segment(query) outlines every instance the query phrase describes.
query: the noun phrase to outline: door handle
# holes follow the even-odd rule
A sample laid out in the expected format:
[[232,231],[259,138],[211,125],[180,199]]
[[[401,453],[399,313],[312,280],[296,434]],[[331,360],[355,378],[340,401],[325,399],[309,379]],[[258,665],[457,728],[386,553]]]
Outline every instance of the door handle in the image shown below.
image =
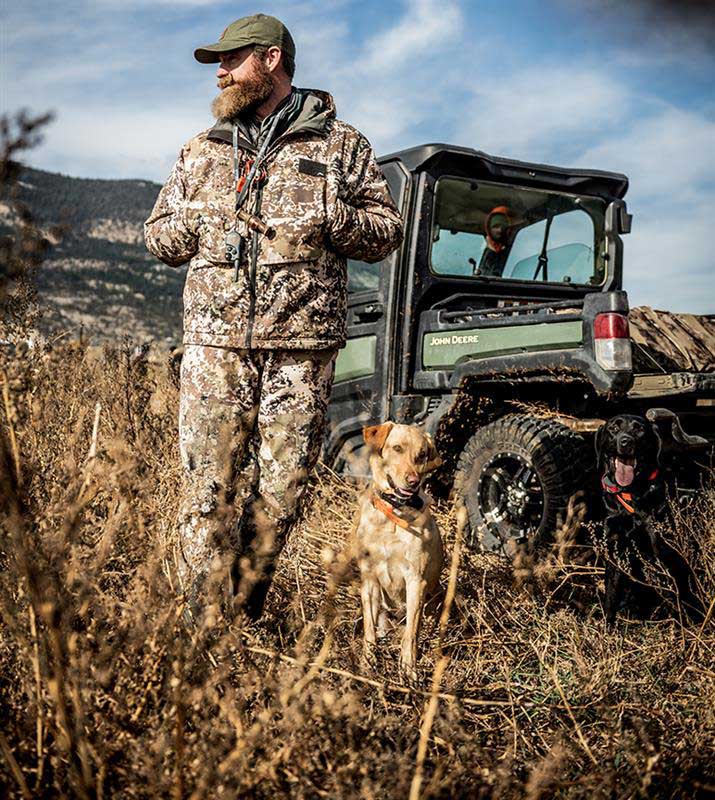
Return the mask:
[[362,309],[354,311],[354,320],[360,322],[365,322],[374,321],[383,316],[383,306],[380,302],[367,305]]

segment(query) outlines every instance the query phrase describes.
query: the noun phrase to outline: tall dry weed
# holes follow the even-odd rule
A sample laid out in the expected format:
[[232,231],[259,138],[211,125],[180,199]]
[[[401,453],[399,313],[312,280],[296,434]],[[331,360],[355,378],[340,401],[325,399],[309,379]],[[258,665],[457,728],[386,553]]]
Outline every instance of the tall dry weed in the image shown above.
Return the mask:
[[[465,797],[705,797],[714,790],[715,631],[711,619],[699,627],[685,627],[676,619],[622,622],[615,631],[606,630],[599,599],[600,566],[572,535],[582,522],[575,504],[549,555],[527,557],[517,566],[466,551],[456,553],[452,613],[424,625],[419,686],[403,686],[397,672],[397,642],[388,642],[373,673],[362,673],[358,595],[349,579],[331,585],[326,577],[350,530],[356,489],[324,470],[314,481],[310,506],[285,548],[263,621],[256,625],[224,614],[222,605],[199,626],[187,629],[173,579],[180,475],[176,425],[177,393],[166,358],[124,342],[101,350],[60,340],[43,346],[2,347],[0,423],[0,781],[7,797],[251,797],[340,798]],[[708,487],[677,518],[674,534],[697,568],[702,596],[709,603],[715,595],[715,491]],[[458,528],[453,510],[446,504],[437,511],[451,555]]]
[[[27,796],[189,796],[402,797],[410,793],[433,669],[440,661],[436,623],[425,624],[420,688],[402,686],[397,673],[396,643],[388,645],[374,674],[361,673],[359,607],[355,585],[339,586],[330,625],[325,614],[328,553],[337,554],[350,527],[356,489],[325,472],[313,485],[311,506],[285,549],[263,622],[254,626],[216,614],[211,626],[186,632],[172,579],[179,485],[175,390],[166,363],[153,363],[126,344],[99,352],[68,344],[7,359],[9,414],[3,409],[3,570],[0,576],[3,773],[10,795]],[[642,792],[660,796],[692,795],[712,781],[710,755],[713,744],[713,627],[684,628],[675,620],[622,622],[615,632],[605,630],[598,592],[599,568],[570,537],[579,513],[575,508],[551,555],[513,569],[498,559],[462,552],[453,609],[440,647],[448,662],[437,688],[421,762],[421,797],[609,796]],[[710,489],[680,517],[676,533],[686,542],[712,542],[715,496]],[[697,555],[703,595],[714,596],[712,549]],[[454,513],[445,505],[439,515],[449,548],[457,531]],[[13,430],[17,458],[8,442]]]

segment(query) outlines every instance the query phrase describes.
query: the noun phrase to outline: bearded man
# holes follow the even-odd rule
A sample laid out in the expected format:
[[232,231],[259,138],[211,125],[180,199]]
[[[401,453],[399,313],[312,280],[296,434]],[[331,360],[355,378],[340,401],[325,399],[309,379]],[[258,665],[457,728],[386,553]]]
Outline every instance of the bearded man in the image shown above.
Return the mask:
[[180,581],[195,614],[205,605],[212,581],[233,586],[237,606],[254,619],[260,616],[276,563],[321,447],[336,354],[346,339],[347,257],[375,263],[390,254],[402,240],[402,222],[367,139],[336,116],[332,97],[323,91],[293,88],[295,45],[289,32],[278,19],[260,14],[233,21],[215,44],[196,49],[194,56],[200,63],[216,63],[220,94],[212,104],[217,123],[185,144],[145,226],[146,247],[163,262],[176,267],[190,262],[184,290],[184,353],[181,370],[179,436],[185,479],[180,515],[181,550],[178,559]]

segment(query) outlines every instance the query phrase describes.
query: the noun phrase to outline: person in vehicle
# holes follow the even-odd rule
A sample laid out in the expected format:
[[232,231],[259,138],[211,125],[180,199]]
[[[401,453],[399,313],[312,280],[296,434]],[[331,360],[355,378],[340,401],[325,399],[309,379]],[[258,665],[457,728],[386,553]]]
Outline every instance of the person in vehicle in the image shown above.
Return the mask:
[[497,277],[501,276],[508,256],[510,231],[513,223],[511,210],[506,206],[497,206],[491,210],[485,221],[485,229],[486,245],[478,266],[474,271],[474,275]]

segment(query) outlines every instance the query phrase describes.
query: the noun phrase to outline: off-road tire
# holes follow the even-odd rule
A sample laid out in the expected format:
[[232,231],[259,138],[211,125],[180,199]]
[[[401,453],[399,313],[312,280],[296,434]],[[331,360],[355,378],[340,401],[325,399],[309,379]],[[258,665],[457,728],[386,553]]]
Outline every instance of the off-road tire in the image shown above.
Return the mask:
[[[525,415],[514,414],[505,416],[479,429],[467,443],[458,461],[454,484],[457,496],[464,504],[467,514],[465,535],[467,542],[477,549],[513,556],[520,547],[528,543],[536,546],[549,538],[554,532],[559,514],[564,512],[572,495],[588,490],[593,468],[593,455],[584,438],[557,421]],[[505,519],[498,519],[503,512]]]

